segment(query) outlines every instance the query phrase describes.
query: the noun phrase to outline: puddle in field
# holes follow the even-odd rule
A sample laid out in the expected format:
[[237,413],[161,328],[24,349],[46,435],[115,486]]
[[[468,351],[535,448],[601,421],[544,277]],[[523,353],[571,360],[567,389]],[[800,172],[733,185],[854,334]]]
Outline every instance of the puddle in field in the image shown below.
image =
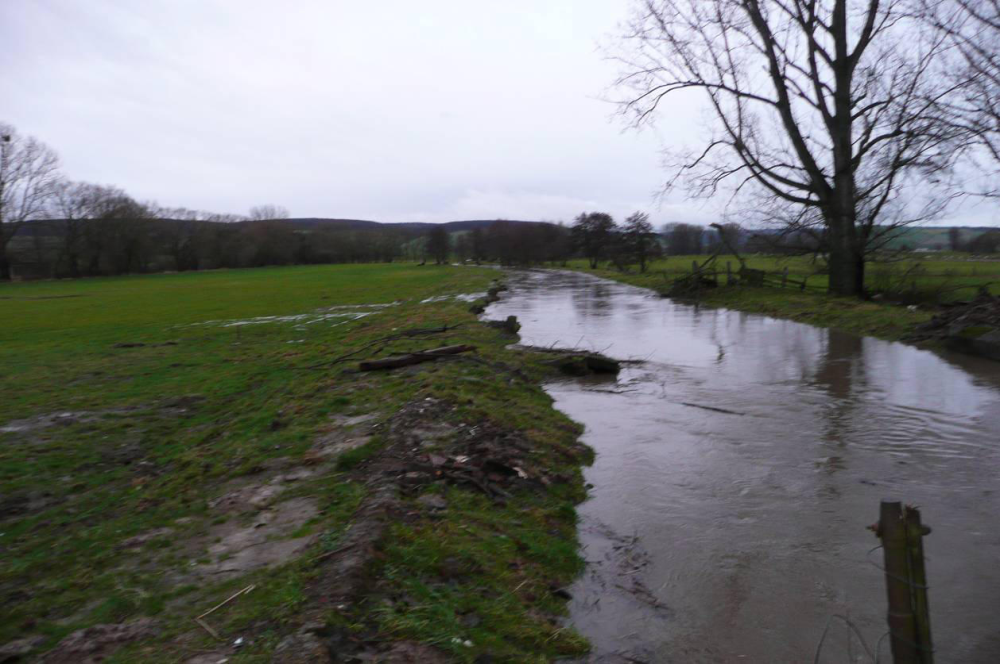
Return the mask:
[[442,295],[429,297],[421,300],[421,304],[450,301],[473,302],[486,296],[486,291],[481,292],[456,294],[452,295]]
[[301,329],[308,325],[333,321],[337,325],[360,319],[399,304],[399,302],[380,304],[340,305],[322,308],[308,313],[284,315],[261,316],[243,319],[234,319],[212,320],[191,324],[201,326],[235,327],[282,323],[294,323],[297,329]]
[[[873,650],[886,630],[884,581],[875,539],[865,527],[877,519],[880,499],[891,498],[919,505],[933,532],[925,540],[934,639],[938,662],[1000,663],[1000,628],[996,619],[1000,582],[1000,363],[955,354],[937,354],[907,346],[735,311],[700,308],[662,299],[646,290],[573,272],[530,271],[509,273],[510,291],[487,311],[490,318],[518,317],[522,344],[538,346],[575,346],[646,362],[625,367],[615,384],[568,381],[546,385],[558,408],[587,427],[582,439],[598,453],[584,477],[594,487],[580,508],[580,547],[589,567],[571,590],[571,623],[594,644],[590,662],[811,662],[831,615],[849,616]],[[818,663],[872,662],[840,622],[831,623]],[[881,641],[881,661],[890,661],[887,640]]]
[[[340,305],[322,308],[311,312],[296,314],[263,316],[241,319],[210,320],[192,324],[200,326],[235,327],[289,323],[294,324],[295,329],[303,329],[308,325],[327,322],[332,322],[334,326],[361,319],[402,303],[398,301],[390,303],[378,304]],[[486,293],[463,293],[429,297],[419,302],[425,304],[450,301],[473,302],[483,297]]]

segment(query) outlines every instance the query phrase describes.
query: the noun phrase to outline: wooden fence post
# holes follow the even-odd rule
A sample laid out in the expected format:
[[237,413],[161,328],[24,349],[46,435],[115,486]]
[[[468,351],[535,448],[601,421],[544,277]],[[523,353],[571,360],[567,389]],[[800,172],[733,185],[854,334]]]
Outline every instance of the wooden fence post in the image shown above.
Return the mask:
[[783,271],[782,276],[782,280],[781,284],[782,288],[785,288],[787,283],[788,275],[789,268],[786,266]]
[[911,592],[913,599],[913,607],[916,624],[916,630],[922,664],[933,664],[933,644],[931,634],[927,579],[925,567],[922,542],[923,536],[930,533],[930,529],[922,525],[919,509],[907,505],[904,509],[904,519],[906,530],[910,570]]
[[726,264],[727,282],[727,286],[732,285],[733,281],[732,272],[731,261],[727,261]]
[[910,574],[909,553],[907,538],[907,525],[904,523],[901,502],[883,500],[880,505],[880,515],[877,532],[882,542],[888,605],[887,619],[890,633],[890,644],[894,664],[921,664],[920,648],[913,608],[912,585]]

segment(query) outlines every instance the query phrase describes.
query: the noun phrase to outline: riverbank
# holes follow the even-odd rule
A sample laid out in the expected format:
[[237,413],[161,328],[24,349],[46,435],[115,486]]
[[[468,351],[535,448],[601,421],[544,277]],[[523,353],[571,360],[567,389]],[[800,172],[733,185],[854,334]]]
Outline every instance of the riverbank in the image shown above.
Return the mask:
[[[516,336],[477,321],[466,295],[485,291],[498,273],[486,269],[373,265],[306,267],[4,285],[0,289],[4,329],[0,331],[0,448],[0,571],[0,653],[53,662],[77,662],[100,655],[108,662],[328,662],[332,651],[392,661],[473,661],[486,654],[507,661],[538,662],[586,653],[586,641],[561,625],[568,594],[563,590],[583,568],[577,551],[575,505],[585,494],[580,469],[593,455],[578,439],[581,428],[556,410],[540,383],[553,372],[545,356],[507,349]],[[455,345],[474,345],[475,351],[386,371],[359,371],[359,360]]]
[[[900,341],[912,334],[917,326],[930,320],[935,312],[925,308],[911,309],[902,305],[881,303],[827,295],[819,292],[742,286],[722,287],[704,290],[698,298],[699,304],[761,314],[834,329],[858,335],[869,336],[891,341]],[[643,274],[636,271],[626,272],[604,268],[593,269],[577,263],[573,269],[597,276],[651,289],[665,296],[672,282],[661,272],[649,271]]]

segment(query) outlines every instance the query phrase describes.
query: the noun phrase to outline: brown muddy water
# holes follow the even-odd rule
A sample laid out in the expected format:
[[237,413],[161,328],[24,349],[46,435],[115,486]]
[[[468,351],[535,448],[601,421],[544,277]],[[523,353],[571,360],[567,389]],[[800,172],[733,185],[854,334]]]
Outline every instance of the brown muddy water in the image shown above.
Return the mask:
[[581,347],[646,362],[626,368],[614,381],[565,381],[546,386],[558,408],[587,427],[583,439],[597,451],[596,463],[585,471],[591,497],[580,506],[580,542],[589,567],[572,589],[571,623],[593,643],[592,662],[812,662],[828,624],[819,662],[870,662],[863,645],[836,616],[849,617],[873,652],[878,645],[883,663],[891,660],[885,624],[885,600],[879,543],[866,527],[877,519],[880,498],[892,498],[918,505],[933,532],[925,541],[937,662],[1000,662],[1000,364],[963,356],[942,355],[902,345],[734,311],[693,307],[662,299],[649,291],[572,272],[526,271],[509,274],[510,293],[487,311],[490,318],[519,317],[523,344]]

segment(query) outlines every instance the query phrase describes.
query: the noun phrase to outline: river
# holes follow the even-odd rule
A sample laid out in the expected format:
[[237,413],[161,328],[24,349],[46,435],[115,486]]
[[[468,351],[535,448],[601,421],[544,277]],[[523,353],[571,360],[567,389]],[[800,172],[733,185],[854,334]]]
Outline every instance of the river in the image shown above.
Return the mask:
[[880,499],[891,498],[918,505],[933,533],[925,538],[932,624],[937,662],[1000,662],[1000,363],[940,353],[737,311],[696,307],[661,298],[650,291],[577,273],[519,270],[508,274],[509,294],[488,309],[488,318],[519,317],[523,344],[580,347],[643,362],[627,366],[616,380],[567,380],[546,385],[558,408],[587,427],[582,439],[596,451],[596,462],[585,471],[590,498],[579,506],[581,547],[588,569],[571,589],[570,623],[595,646],[590,662],[811,662],[829,624],[818,661],[836,663],[872,661],[838,615],[848,618],[884,663],[890,661],[885,619],[886,601],[878,540],[865,527],[877,520]]

